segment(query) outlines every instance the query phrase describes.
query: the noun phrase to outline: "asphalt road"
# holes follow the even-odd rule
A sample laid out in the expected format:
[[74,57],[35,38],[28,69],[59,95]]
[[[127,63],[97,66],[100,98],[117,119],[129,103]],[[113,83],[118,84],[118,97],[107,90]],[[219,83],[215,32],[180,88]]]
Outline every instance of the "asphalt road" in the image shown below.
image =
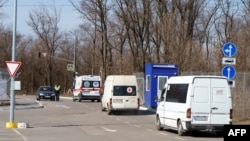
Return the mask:
[[71,98],[61,98],[59,102],[46,100],[36,101],[34,96],[16,96],[16,104],[14,114],[15,122],[25,122],[29,124],[29,128],[15,128],[13,129],[5,128],[5,123],[9,121],[9,115],[10,111],[9,106],[0,106],[0,141],[76,141],[80,140],[89,141],[98,141],[102,140],[115,141],[139,141],[137,140],[151,141],[223,141],[223,137],[210,133],[206,133],[202,132],[189,134],[185,136],[178,136],[176,132],[171,130],[157,131],[155,127],[155,112],[142,107],[138,115],[134,115],[133,113],[120,113],[116,115],[107,115],[107,113],[101,111],[101,103],[99,102],[84,101],[80,102],[73,102]]

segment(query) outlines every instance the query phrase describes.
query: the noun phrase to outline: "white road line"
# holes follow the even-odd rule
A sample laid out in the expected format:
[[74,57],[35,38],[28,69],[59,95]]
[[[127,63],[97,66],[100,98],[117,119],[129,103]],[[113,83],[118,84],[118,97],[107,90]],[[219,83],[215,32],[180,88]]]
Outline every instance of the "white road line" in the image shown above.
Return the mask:
[[184,138],[176,137],[174,137],[180,140],[186,140]]
[[29,140],[18,131],[15,129],[13,129],[17,134],[21,136],[24,141],[28,141]]
[[147,131],[151,131],[152,132],[154,130],[150,129],[146,129]]
[[136,125],[132,125],[135,127],[140,128],[142,126]]
[[163,135],[167,135],[168,136],[170,134],[160,132],[159,134]]
[[111,132],[116,132],[118,130],[111,129],[104,127],[100,127],[102,128],[106,131]]
[[61,107],[67,109],[71,108],[65,105],[57,105],[54,107]]

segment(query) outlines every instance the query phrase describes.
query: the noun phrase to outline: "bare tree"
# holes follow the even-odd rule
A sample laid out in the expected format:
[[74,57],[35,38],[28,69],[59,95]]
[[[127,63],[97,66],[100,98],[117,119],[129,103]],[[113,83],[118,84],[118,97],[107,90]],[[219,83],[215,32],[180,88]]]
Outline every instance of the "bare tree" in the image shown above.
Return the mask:
[[79,13],[81,14],[84,19],[88,20],[92,25],[90,28],[92,27],[94,32],[93,33],[94,36],[92,36],[93,44],[92,48],[95,49],[93,50],[98,49],[101,55],[102,59],[102,74],[102,78],[105,79],[107,74],[110,72],[112,59],[110,44],[108,38],[108,21],[107,17],[109,9],[108,8],[107,4],[107,0],[83,0],[80,2],[80,6],[79,6],[71,0],[70,0],[72,4]]
[[1,49],[0,54],[0,68],[4,68],[5,66],[5,62],[3,61],[10,60],[11,60],[12,38],[12,30],[10,28],[6,28],[2,25],[0,25],[0,51]]
[[53,78],[52,72],[54,68],[54,57],[57,49],[58,49],[60,41],[62,34],[59,30],[58,23],[59,25],[60,17],[60,12],[58,12],[55,8],[50,12],[45,6],[41,6],[40,9],[35,9],[31,12],[29,14],[29,19],[28,24],[33,30],[40,40],[41,42],[41,52],[47,53],[48,59],[46,63],[45,62],[44,67],[48,69],[44,70],[47,71],[43,74],[45,77],[45,83],[51,86]]
[[146,52],[148,51],[150,44],[150,38],[149,33],[150,35],[150,31],[151,13],[151,1],[145,0],[138,1],[134,0],[128,1],[120,0],[116,0],[119,9],[116,12],[117,16],[121,19],[126,28],[127,38],[131,53],[133,58],[133,62],[134,70],[138,72],[144,70],[144,65],[146,62]]

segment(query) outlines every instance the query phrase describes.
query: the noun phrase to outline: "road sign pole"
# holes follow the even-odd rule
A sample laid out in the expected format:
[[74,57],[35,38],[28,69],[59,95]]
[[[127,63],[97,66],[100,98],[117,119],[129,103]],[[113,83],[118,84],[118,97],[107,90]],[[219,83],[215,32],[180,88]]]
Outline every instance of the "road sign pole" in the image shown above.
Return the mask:
[[[17,128],[17,124],[18,123],[14,122],[14,112],[15,102],[15,98],[14,85],[15,77],[11,77],[10,92],[11,97],[10,101],[11,99],[10,106],[10,121],[6,123],[6,128]],[[13,62],[15,61],[15,57],[16,41],[16,27],[17,11],[17,0],[14,0],[14,17],[13,21],[14,20],[13,30],[12,47],[12,60]]]

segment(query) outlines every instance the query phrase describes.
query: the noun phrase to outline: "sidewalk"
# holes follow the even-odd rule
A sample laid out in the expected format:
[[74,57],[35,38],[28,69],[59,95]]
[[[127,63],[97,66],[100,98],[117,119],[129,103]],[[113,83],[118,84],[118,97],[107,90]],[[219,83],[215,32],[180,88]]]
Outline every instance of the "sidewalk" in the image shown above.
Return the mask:
[[[38,102],[34,100],[25,98],[22,96],[18,96],[20,95],[16,96],[15,101],[15,110],[30,109],[43,108],[43,105],[42,105]],[[10,109],[10,101],[2,101],[1,105],[0,106],[0,111],[2,110],[6,110]]]

